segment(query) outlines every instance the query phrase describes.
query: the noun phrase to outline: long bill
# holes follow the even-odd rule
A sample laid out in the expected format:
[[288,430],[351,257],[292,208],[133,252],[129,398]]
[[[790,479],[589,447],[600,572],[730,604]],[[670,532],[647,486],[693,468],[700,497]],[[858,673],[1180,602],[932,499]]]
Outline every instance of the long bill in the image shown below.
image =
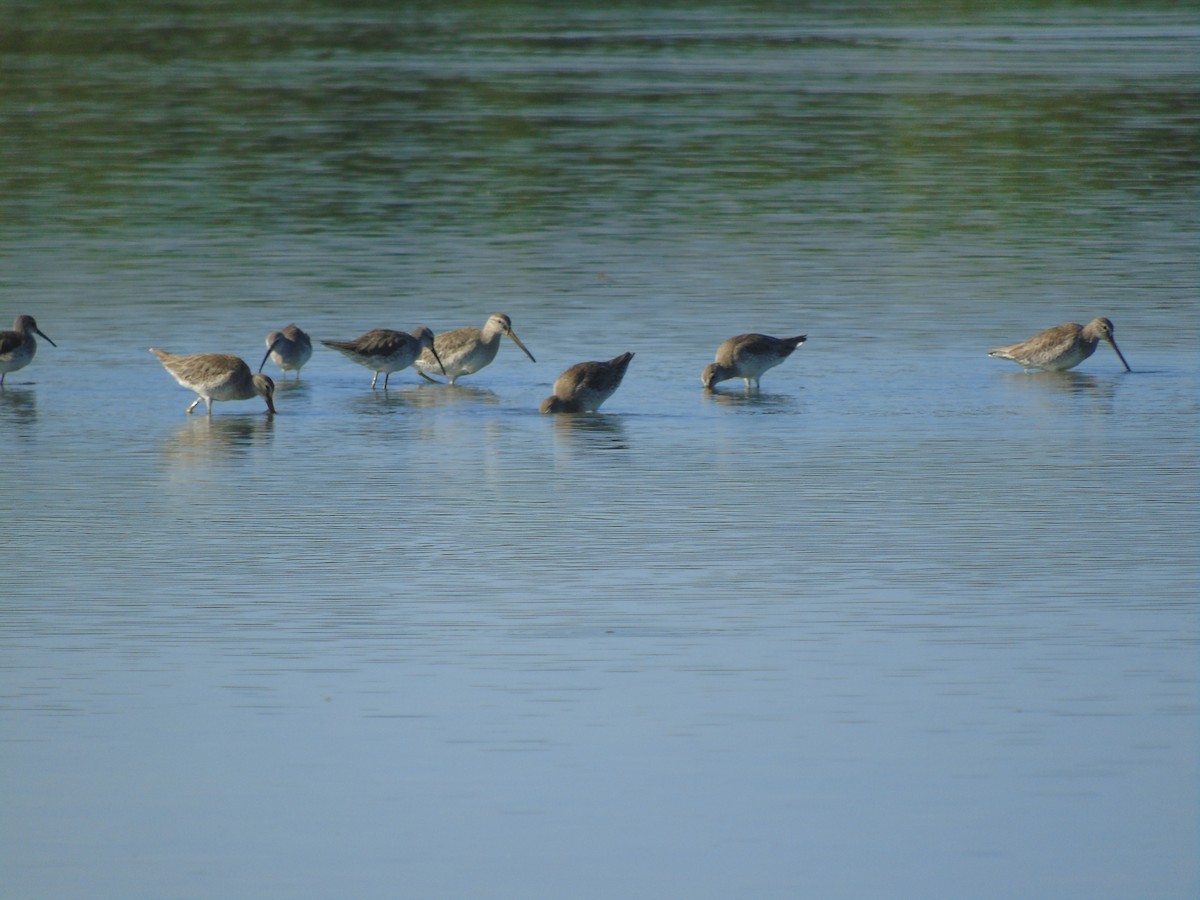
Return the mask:
[[1108,341],[1124,365],[1127,372],[1131,372],[1132,370],[1119,349],[1114,339],[1110,338]]
[[51,339],[43,332],[35,326],[33,329],[36,333],[48,342],[53,346],[57,347],[56,343]]
[[517,336],[510,328],[507,333],[508,335],[517,345],[530,359],[531,361],[536,363],[536,360],[533,355],[525,346]]
[[252,382],[256,393],[263,397],[267,406],[268,414],[272,416],[276,414],[276,408],[273,399],[275,388],[274,382],[269,376],[257,374],[252,377]]
[[443,376],[448,377],[443,364],[434,346],[430,343],[429,348],[431,353],[434,357],[438,364],[442,372]]
[[271,354],[284,339],[282,336],[274,341],[268,348],[257,371],[261,373],[264,366]]

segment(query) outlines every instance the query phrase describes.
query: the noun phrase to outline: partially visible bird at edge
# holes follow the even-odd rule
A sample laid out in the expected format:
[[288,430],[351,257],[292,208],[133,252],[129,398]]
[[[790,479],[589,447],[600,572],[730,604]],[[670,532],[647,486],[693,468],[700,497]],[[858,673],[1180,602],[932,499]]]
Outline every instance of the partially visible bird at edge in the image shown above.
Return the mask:
[[2,388],[6,374],[22,369],[32,361],[36,353],[37,343],[34,334],[39,335],[53,346],[58,345],[39,329],[34,318],[29,315],[20,315],[15,319],[13,330],[0,331],[0,386]]

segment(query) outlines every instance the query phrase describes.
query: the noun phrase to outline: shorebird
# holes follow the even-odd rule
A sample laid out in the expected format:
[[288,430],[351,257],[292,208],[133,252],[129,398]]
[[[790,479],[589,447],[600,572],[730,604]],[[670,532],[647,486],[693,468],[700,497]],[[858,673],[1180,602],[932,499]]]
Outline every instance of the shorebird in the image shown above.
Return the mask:
[[1023,342],[993,349],[989,353],[989,357],[1012,360],[1027,370],[1066,371],[1092,356],[1101,338],[1111,345],[1127,371],[1132,371],[1115,341],[1113,324],[1108,318],[1098,317],[1084,326],[1074,323],[1066,323],[1046,330]]
[[152,347],[149,352],[153,353],[172,376],[180,385],[195,392],[199,396],[186,408],[189,415],[202,400],[206,403],[207,415],[212,415],[212,401],[240,400],[251,399],[257,395],[265,399],[268,412],[272,415],[276,412],[273,401],[275,386],[271,378],[263,374],[254,374],[243,360],[233,355],[211,353],[190,355],[178,355]]
[[350,341],[322,340],[324,345],[340,352],[352,361],[372,370],[375,374],[371,384],[374,389],[379,373],[385,373],[384,389],[387,390],[390,374],[411,366],[425,348],[430,349],[435,359],[439,357],[434,346],[434,333],[426,327],[418,326],[411,334],[387,329],[374,329]]
[[282,377],[286,378],[286,372],[294,370],[298,381],[300,377],[300,369],[310,360],[312,353],[312,344],[309,335],[294,324],[290,324],[280,331],[271,331],[266,338],[267,351],[258,371],[261,372],[268,358],[272,359],[281,369]]
[[53,346],[57,346],[50,338],[39,329],[34,318],[28,315],[20,315],[16,318],[12,331],[0,331],[0,388],[7,373],[22,369],[32,361],[36,353],[37,345],[34,334],[40,335]]
[[511,338],[532,361],[537,362],[532,354],[519,339],[513,330],[509,316],[503,313],[492,313],[482,329],[469,326],[438,334],[435,340],[436,358],[428,349],[413,363],[421,375],[430,381],[435,381],[428,375],[438,366],[448,378],[450,384],[454,384],[458,377],[474,373],[493,362],[498,351],[501,337],[505,335]]
[[714,363],[709,364],[702,373],[702,382],[705,388],[712,389],[718,382],[739,377],[744,380],[746,388],[759,387],[760,376],[766,371],[780,364],[793,353],[795,349],[806,341],[806,335],[784,338],[778,338],[762,334],[750,333],[735,336],[722,342],[717,349]]
[[575,413],[596,411],[619,387],[634,353],[626,352],[608,361],[595,361],[579,363],[569,368],[558,377],[553,386],[553,395],[545,399],[539,408],[541,413]]

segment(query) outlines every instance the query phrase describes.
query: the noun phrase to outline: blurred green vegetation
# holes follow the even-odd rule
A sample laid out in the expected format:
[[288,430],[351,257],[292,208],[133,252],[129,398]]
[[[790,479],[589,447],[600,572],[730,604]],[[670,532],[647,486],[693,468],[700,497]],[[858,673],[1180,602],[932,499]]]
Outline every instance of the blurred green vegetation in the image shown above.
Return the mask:
[[619,216],[746,229],[866,210],[888,226],[917,234],[960,228],[1069,227],[1081,215],[1121,214],[1119,197],[1149,192],[1194,201],[1200,165],[1200,29],[1193,4],[991,3],[983,15],[971,3],[712,3],[564,5],[547,3],[70,3],[6,3],[0,35],[0,236],[129,228],[348,229],[442,227],[490,233],[551,227],[590,228]]

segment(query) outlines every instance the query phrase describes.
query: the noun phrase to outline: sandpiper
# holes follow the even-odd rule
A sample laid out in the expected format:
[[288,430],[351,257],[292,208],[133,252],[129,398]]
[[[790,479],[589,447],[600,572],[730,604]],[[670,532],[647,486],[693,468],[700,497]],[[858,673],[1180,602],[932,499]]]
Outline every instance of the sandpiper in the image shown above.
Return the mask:
[[240,400],[251,399],[257,395],[265,399],[268,412],[272,415],[276,412],[273,401],[275,386],[271,378],[264,374],[254,374],[243,360],[233,355],[211,353],[188,355],[178,355],[156,348],[149,349],[180,385],[195,392],[199,396],[186,408],[189,415],[202,400],[206,403],[207,414],[212,415],[212,401]]
[[295,371],[297,380],[300,378],[300,369],[310,360],[312,353],[312,343],[308,334],[294,324],[290,324],[280,331],[271,331],[266,338],[267,351],[258,371],[261,372],[268,358],[272,359],[281,369],[283,379],[288,371]]
[[418,326],[411,334],[387,329],[374,329],[350,341],[322,340],[324,345],[340,352],[352,361],[370,369],[375,373],[370,387],[375,388],[379,373],[385,373],[384,389],[387,390],[390,374],[411,366],[425,348],[429,348],[437,360],[433,331],[423,326]]
[[1071,369],[1092,355],[1101,339],[1110,344],[1120,359],[1126,371],[1132,371],[1115,341],[1113,323],[1105,317],[1097,317],[1084,326],[1074,323],[1066,323],[1046,330],[1025,341],[1012,345],[995,348],[988,353],[990,357],[1012,360],[1027,370],[1063,371]]
[[576,364],[562,373],[554,383],[552,396],[546,398],[540,406],[541,413],[575,413],[596,411],[619,387],[634,353],[626,352],[608,361],[593,361]]
[[493,313],[482,328],[467,326],[438,334],[435,340],[436,358],[430,350],[425,350],[414,364],[421,375],[432,382],[429,373],[441,368],[451,384],[455,383],[458,377],[474,373],[493,362],[498,351],[501,337],[505,335],[511,338],[532,361],[537,361],[513,331],[510,317],[503,313]]
[[53,346],[58,345],[39,329],[34,318],[28,315],[19,315],[14,322],[13,331],[0,331],[0,388],[7,373],[22,369],[32,361],[36,353],[37,346],[34,334],[40,335]]
[[720,344],[715,354],[715,362],[708,365],[702,373],[702,382],[705,388],[712,389],[718,382],[739,377],[743,379],[747,389],[759,387],[760,377],[766,371],[780,364],[793,353],[795,349],[806,341],[806,335],[783,338],[779,338],[757,333],[748,333],[729,338]]

